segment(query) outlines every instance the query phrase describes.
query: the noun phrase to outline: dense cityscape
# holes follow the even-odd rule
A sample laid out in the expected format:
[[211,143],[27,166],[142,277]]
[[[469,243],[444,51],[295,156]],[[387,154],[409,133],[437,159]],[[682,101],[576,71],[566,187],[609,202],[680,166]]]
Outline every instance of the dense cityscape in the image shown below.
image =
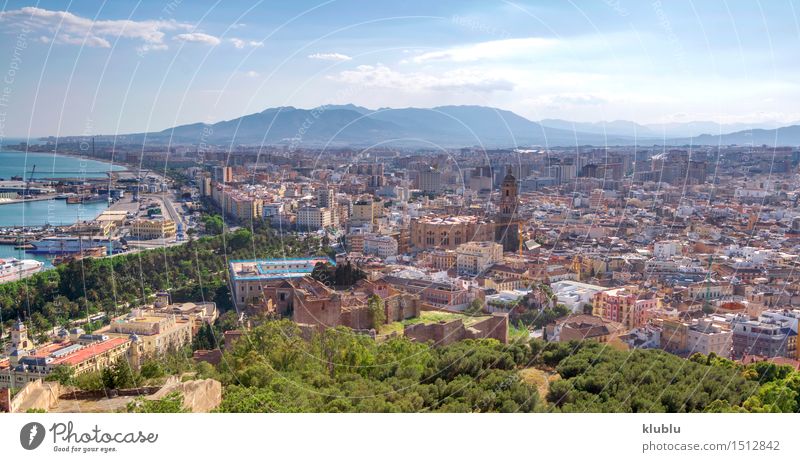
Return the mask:
[[[86,156],[125,167],[98,179],[29,177],[1,182],[8,201],[104,200],[110,205],[96,217],[65,226],[7,228],[19,250],[53,256],[51,267],[0,285],[5,354],[0,365],[4,409],[14,412],[35,409],[58,412],[95,410],[286,411],[593,411],[641,412],[736,411],[797,411],[799,288],[795,272],[800,242],[798,151],[792,147],[680,146],[421,150],[417,148],[321,149],[286,147],[199,150],[190,146],[128,148],[86,138],[5,147],[37,154]],[[281,370],[299,383],[325,382],[331,397],[296,396],[274,372]],[[634,371],[638,387],[610,392],[605,367]],[[270,364],[268,371],[252,360],[253,353]],[[304,349],[313,361],[296,357]],[[645,384],[660,391],[648,395]]]
[[354,0],[237,1],[205,0],[115,1],[9,0],[0,7],[0,448],[5,459],[111,456],[138,462],[148,457],[223,460],[246,457],[369,460],[492,460],[512,457],[637,460],[652,457],[791,458],[796,451],[793,416],[800,411],[800,96],[797,53],[800,23],[796,1],[468,0],[369,2]]

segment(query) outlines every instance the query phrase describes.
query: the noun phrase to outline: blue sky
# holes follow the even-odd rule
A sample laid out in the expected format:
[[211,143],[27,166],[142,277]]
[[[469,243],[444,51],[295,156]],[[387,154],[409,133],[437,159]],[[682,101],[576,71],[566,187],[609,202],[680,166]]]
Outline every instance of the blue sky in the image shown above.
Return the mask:
[[333,1],[251,2],[166,0],[133,2],[76,1],[72,2],[0,2],[0,135],[6,137],[31,135],[106,134],[159,130],[179,124],[225,120],[276,106],[312,107],[324,104],[355,103],[369,108],[477,104],[509,109],[531,119],[560,118],[581,121],[628,119],[644,123],[698,120],[789,123],[800,120],[800,68],[800,5],[786,0],[753,2],[731,1],[634,1],[628,0],[508,2],[502,1]]

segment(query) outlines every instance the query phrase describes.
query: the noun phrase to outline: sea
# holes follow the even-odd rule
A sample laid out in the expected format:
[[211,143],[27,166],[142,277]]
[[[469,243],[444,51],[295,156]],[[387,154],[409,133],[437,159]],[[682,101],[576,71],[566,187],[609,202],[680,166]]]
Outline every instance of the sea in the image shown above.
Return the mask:
[[[0,179],[9,180],[14,176],[28,178],[35,164],[36,168],[32,178],[106,178],[106,171],[118,171],[126,169],[122,166],[100,161],[48,153],[29,153],[10,151],[0,151]],[[67,204],[65,200],[44,200],[20,203],[0,204],[0,228],[14,226],[39,226],[47,224],[58,226],[72,224],[80,220],[92,220],[108,207],[105,202],[100,202],[85,204]],[[0,258],[16,257],[41,260],[50,266],[50,259],[46,256],[27,254],[22,250],[14,249],[14,245],[0,245]]]

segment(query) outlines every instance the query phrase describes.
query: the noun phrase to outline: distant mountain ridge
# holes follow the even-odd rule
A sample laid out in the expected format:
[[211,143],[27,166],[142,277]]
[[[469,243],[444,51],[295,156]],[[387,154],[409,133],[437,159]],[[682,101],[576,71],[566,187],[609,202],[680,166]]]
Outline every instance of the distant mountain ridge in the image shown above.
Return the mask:
[[[261,112],[211,124],[197,123],[178,126],[158,132],[132,134],[117,137],[117,141],[183,144],[250,145],[286,145],[301,147],[385,146],[443,148],[478,146],[489,148],[504,148],[520,146],[565,147],[580,145],[615,146],[625,145],[696,144],[744,144],[771,144],[762,140],[776,139],[769,133],[777,130],[759,129],[716,136],[717,130],[691,139],[685,135],[667,135],[665,129],[623,120],[589,123],[550,119],[534,122],[510,111],[482,106],[442,106],[430,108],[382,108],[373,110],[351,104],[321,106],[311,109],[302,109],[289,106],[265,109]],[[791,127],[779,128],[779,144],[800,145],[800,131]],[[687,127],[670,126],[670,133],[686,133]],[[697,127],[708,127],[707,122],[698,123]]]

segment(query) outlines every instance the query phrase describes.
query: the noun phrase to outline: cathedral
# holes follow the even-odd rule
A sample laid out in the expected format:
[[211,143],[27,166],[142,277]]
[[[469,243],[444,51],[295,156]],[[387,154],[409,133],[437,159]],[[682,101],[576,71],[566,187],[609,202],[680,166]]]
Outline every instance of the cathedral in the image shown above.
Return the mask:
[[517,212],[519,204],[518,193],[518,183],[509,166],[507,174],[503,180],[500,187],[500,198],[497,205],[499,210],[495,217],[495,241],[503,245],[503,250],[509,252],[517,252],[520,247],[520,224]]

